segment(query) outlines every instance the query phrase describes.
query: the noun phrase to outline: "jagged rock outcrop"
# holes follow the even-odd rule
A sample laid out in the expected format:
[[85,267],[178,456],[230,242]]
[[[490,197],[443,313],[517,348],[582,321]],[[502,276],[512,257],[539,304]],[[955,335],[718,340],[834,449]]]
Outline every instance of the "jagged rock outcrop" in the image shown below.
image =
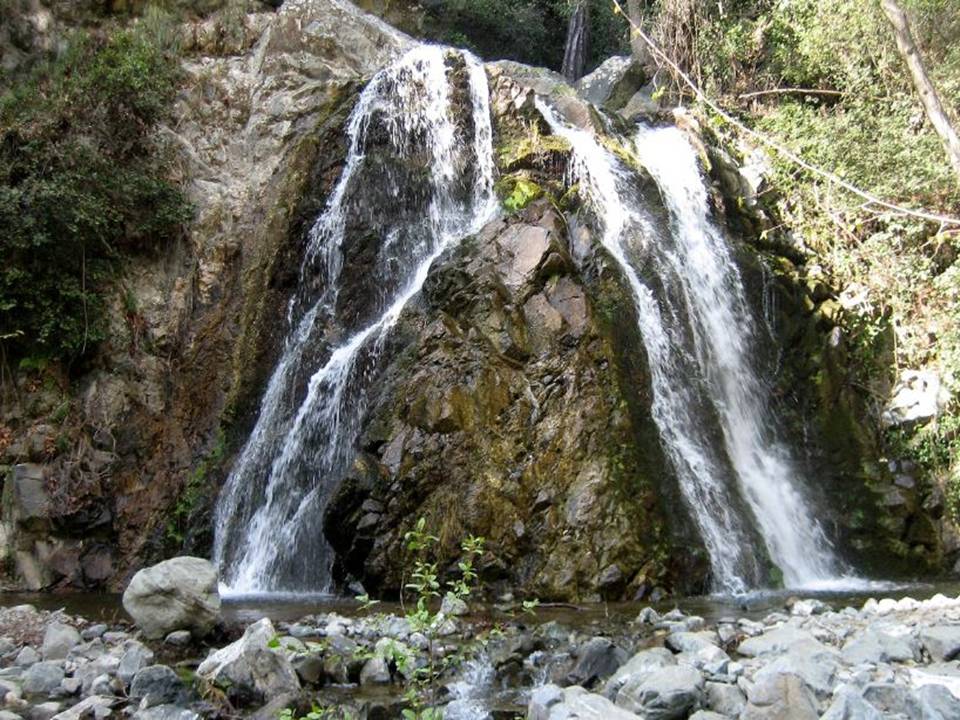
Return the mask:
[[398,588],[403,534],[420,515],[438,531],[448,556],[455,556],[460,539],[469,533],[486,536],[495,564],[484,572],[526,593],[552,598],[617,597],[646,592],[667,579],[670,541],[660,489],[662,461],[654,439],[645,455],[639,448],[651,431],[637,422],[649,409],[631,413],[631,404],[642,402],[650,379],[643,374],[642,351],[622,329],[632,312],[629,297],[614,276],[604,285],[586,282],[570,256],[568,230],[562,216],[544,199],[508,220],[494,220],[478,235],[443,256],[432,270],[417,308],[405,316],[401,333],[407,345],[385,374],[382,391],[370,411],[357,468],[327,512],[326,533],[343,557],[343,572],[361,578],[367,588],[388,590]]

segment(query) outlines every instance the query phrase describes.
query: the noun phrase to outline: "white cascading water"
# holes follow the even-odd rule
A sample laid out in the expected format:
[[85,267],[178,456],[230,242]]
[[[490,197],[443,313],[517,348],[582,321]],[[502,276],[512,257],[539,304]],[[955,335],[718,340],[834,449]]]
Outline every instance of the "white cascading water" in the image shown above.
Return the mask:
[[769,574],[768,561],[756,553],[757,537],[765,545],[768,557],[781,570],[786,587],[816,587],[838,577],[839,568],[829,544],[799,491],[789,452],[777,438],[766,405],[764,390],[749,359],[754,356],[755,331],[740,276],[722,232],[710,221],[706,191],[692,147],[678,128],[640,129],[635,143],[637,155],[657,183],[670,217],[669,233],[662,232],[642,202],[637,174],[627,168],[589,132],[569,127],[546,104],[537,104],[555,133],[569,140],[574,150],[571,170],[602,230],[602,243],[621,268],[633,291],[639,327],[648,358],[653,392],[653,415],[686,502],[708,550],[716,591],[741,593],[763,586]]
[[[353,459],[371,383],[383,365],[384,347],[404,307],[420,291],[433,261],[459,239],[477,231],[496,211],[491,123],[486,75],[482,65],[469,54],[434,46],[419,46],[371,79],[348,120],[349,147],[346,164],[324,210],[311,231],[297,290],[288,310],[289,330],[283,353],[269,381],[255,427],[223,489],[217,505],[215,552],[226,594],[318,591],[329,590],[332,554],[323,536],[323,510]],[[373,232],[375,258],[363,255],[362,272],[344,272],[346,254]],[[465,87],[468,107],[456,108],[451,88],[456,82]],[[352,283],[361,289],[348,301],[342,301]]]

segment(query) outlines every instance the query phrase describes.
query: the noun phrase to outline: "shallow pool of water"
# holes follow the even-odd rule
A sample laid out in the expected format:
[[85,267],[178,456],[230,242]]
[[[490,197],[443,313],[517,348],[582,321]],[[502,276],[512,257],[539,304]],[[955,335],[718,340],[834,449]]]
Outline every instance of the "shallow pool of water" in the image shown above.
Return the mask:
[[[677,606],[686,613],[700,615],[710,624],[726,616],[759,618],[774,610],[781,610],[788,597],[816,597],[838,608],[845,606],[859,607],[870,597],[891,597],[897,599],[908,596],[921,600],[940,593],[952,598],[960,595],[960,579],[920,583],[878,583],[851,589],[813,589],[758,592],[740,596],[705,596],[668,599],[653,606],[662,613]],[[229,623],[246,624],[267,616],[274,621],[292,622],[306,615],[335,612],[348,617],[361,613],[360,603],[351,599],[326,595],[271,594],[267,595],[224,597],[222,614]],[[45,610],[61,610],[94,621],[117,622],[127,620],[119,594],[103,593],[0,593],[0,607],[28,603]],[[632,620],[647,602],[618,602],[579,604],[545,604],[536,609],[537,622],[556,621],[574,626],[596,624],[615,624]],[[489,615],[492,619],[505,618],[518,610],[502,605],[474,605],[477,615]],[[384,602],[375,606],[375,612],[403,613],[400,603]]]

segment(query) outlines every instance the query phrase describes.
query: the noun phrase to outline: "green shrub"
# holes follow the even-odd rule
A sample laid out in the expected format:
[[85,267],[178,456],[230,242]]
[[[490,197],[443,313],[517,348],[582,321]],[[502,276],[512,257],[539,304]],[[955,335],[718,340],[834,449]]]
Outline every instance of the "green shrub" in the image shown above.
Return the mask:
[[140,29],[118,29],[103,39],[80,33],[71,36],[64,52],[34,66],[27,75],[14,79],[0,98],[0,252],[5,261],[0,271],[0,332],[13,356],[34,355],[70,360],[90,352],[106,335],[104,294],[115,271],[129,253],[153,250],[172,236],[191,213],[180,191],[166,176],[163,154],[154,140],[153,129],[171,105],[179,79],[179,64],[172,49],[157,41],[156,24],[144,23]]
[[[805,159],[888,201],[954,216],[960,215],[960,189],[894,42],[892,30],[877,0],[767,0],[758,4],[736,1],[722,15],[714,10],[699,31],[698,46],[705,86],[729,108],[738,108],[742,120],[801,154]],[[776,203],[780,221],[814,250],[817,262],[834,287],[847,293],[848,306],[842,320],[852,351],[850,366],[858,368],[857,385],[871,396],[879,412],[900,369],[926,367],[938,371],[955,399],[960,393],[960,237],[949,228],[877,207],[774,155]],[[946,480],[951,517],[960,519],[959,403],[955,400],[935,423],[884,433],[885,451],[892,458],[913,458],[925,487]],[[929,73],[949,113],[960,107],[960,5],[953,0],[902,0]],[[766,92],[793,88],[825,90],[829,93]]]

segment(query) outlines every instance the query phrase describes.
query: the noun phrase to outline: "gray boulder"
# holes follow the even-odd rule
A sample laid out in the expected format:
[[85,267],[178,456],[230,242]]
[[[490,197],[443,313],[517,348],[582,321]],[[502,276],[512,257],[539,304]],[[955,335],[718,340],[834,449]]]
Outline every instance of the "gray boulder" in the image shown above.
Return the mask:
[[126,645],[115,671],[116,675],[125,687],[130,684],[138,671],[152,664],[154,659],[154,652],[141,643],[131,640]]
[[188,646],[191,642],[192,636],[189,630],[180,630],[169,633],[164,640],[164,644],[165,644],[177,647],[183,647]]
[[672,720],[676,718],[685,718],[702,705],[704,685],[704,680],[701,674],[693,668],[684,666],[676,666],[663,668],[648,675],[638,685],[628,681],[621,689],[617,696],[616,704],[649,720]]
[[123,686],[117,678],[104,673],[94,677],[90,686],[90,692],[95,695],[110,696],[121,694],[123,690]]
[[655,671],[670,666],[675,666],[677,662],[672,653],[665,648],[651,648],[636,653],[607,680],[603,692],[604,696],[611,700],[615,700],[620,689],[628,682],[638,685],[649,675]]
[[28,463],[15,465],[13,469],[11,498],[13,515],[21,525],[33,527],[41,527],[47,524],[50,512],[50,501],[46,488],[42,465]]
[[740,716],[740,720],[817,720],[818,716],[816,700],[812,691],[799,676],[784,674],[770,675],[754,685],[748,691],[748,705]]
[[83,640],[88,642],[101,637],[107,632],[108,628],[107,624],[96,624],[83,629],[80,634]]
[[791,646],[789,650],[762,668],[755,676],[755,681],[760,682],[769,677],[782,674],[798,676],[821,697],[825,698],[831,696],[834,686],[834,679],[839,665],[836,651],[816,641],[801,641]]
[[737,649],[738,654],[748,657],[758,657],[770,654],[780,654],[786,652],[791,646],[803,641],[816,642],[815,638],[807,631],[787,625],[773,629],[755,637],[748,638],[741,643]]
[[919,703],[924,720],[960,720],[960,700],[951,693],[944,685],[931,684],[920,687],[915,694]]
[[563,703],[564,695],[563,690],[558,686],[551,684],[547,684],[534,689],[530,697],[527,716],[528,720],[548,720],[551,708]]
[[907,632],[893,633],[886,632],[880,629],[871,627],[866,629],[863,633],[851,638],[844,646],[842,650],[842,657],[844,662],[851,665],[858,665],[864,663],[872,663],[905,662],[919,659],[919,646],[917,640]]
[[24,673],[22,686],[24,694],[28,696],[41,696],[48,697],[60,690],[61,683],[65,676],[64,670],[59,662],[49,661],[35,663]]
[[197,676],[221,687],[230,686],[242,688],[257,695],[268,698],[287,692],[296,692],[300,690],[300,682],[289,659],[282,653],[271,648],[270,644],[276,633],[270,619],[264,618],[248,628],[239,640],[211,654],[197,669]]
[[87,698],[54,716],[52,720],[103,720],[112,714],[111,708],[120,700],[112,697],[95,695]]
[[647,75],[642,66],[629,56],[613,56],[605,61],[592,72],[579,80],[575,86],[580,96],[599,107],[605,107],[609,110],[618,110],[626,105],[631,98],[647,82]]
[[297,654],[290,660],[295,671],[302,682],[314,684],[319,682],[324,674],[324,656],[317,654]]
[[627,653],[606,637],[593,637],[578,648],[576,664],[567,677],[568,683],[588,687],[611,676],[627,659]]
[[132,715],[132,720],[199,720],[199,715],[192,711],[172,704],[161,705],[139,710]]
[[856,691],[849,687],[845,687],[838,691],[833,701],[826,712],[822,715],[821,720],[883,720],[883,717],[878,710],[861,697]]
[[54,622],[48,625],[44,635],[41,652],[45,660],[56,660],[65,659],[71,650],[81,642],[80,633],[72,626],[58,622]]
[[24,716],[25,720],[50,720],[61,711],[62,707],[60,703],[55,701],[50,701],[28,706],[24,709]]
[[467,614],[469,610],[467,603],[461,599],[450,595],[445,595],[442,600],[440,611],[447,616],[462,616]]
[[389,684],[391,681],[391,676],[386,658],[379,656],[375,656],[367,661],[361,670],[359,679],[361,686],[380,685]]
[[131,684],[129,694],[131,698],[141,699],[141,709],[176,702],[183,691],[183,683],[177,675],[170,667],[163,665],[153,665],[142,669],[136,673]]
[[664,642],[665,646],[674,652],[679,653],[695,653],[704,649],[717,648],[717,635],[712,631],[703,631],[701,632],[675,632],[668,635]]
[[189,630],[197,637],[202,637],[209,633],[219,619],[220,601],[217,589],[218,577],[216,569],[209,561],[194,557],[177,557],[139,571],[134,577],[123,595],[123,606],[147,638],[159,639],[176,630]]
[[920,717],[919,702],[912,694],[909,688],[903,685],[892,683],[870,683],[863,690],[862,695],[864,699],[881,712],[883,717],[903,716],[911,718]]
[[115,677],[120,663],[117,657],[110,655],[104,655],[96,660],[81,664],[74,670],[73,678],[81,681],[81,693],[84,695],[97,694],[92,692],[93,685],[101,676],[114,677],[123,690],[125,684]]
[[708,708],[719,713],[735,718],[740,716],[747,704],[746,697],[740,688],[735,685],[708,681],[705,685],[705,702]]
[[23,667],[28,667],[40,661],[41,659],[40,654],[31,646],[27,645],[22,648],[16,656],[14,663],[16,666]]
[[578,686],[569,687],[562,690],[554,685],[547,685],[539,688],[533,692],[528,708],[527,720],[637,720],[637,716],[616,706],[603,696],[591,693]]
[[955,659],[960,653],[960,626],[947,626],[943,625],[921,629],[919,636],[921,643],[934,661],[941,662]]

